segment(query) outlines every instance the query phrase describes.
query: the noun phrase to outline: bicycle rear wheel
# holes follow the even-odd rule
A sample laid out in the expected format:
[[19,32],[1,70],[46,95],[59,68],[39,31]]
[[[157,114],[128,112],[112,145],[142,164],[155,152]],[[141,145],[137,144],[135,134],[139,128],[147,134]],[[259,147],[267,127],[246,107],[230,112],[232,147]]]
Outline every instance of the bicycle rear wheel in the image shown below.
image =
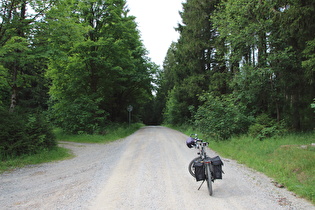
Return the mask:
[[208,162],[206,165],[205,163],[206,169],[206,177],[207,185],[209,193],[209,194],[211,197],[213,193],[212,184],[212,177],[210,169],[210,165]]
[[190,174],[194,177],[195,177],[195,173],[194,162],[198,162],[202,159],[199,157],[195,158],[189,163],[188,169]]

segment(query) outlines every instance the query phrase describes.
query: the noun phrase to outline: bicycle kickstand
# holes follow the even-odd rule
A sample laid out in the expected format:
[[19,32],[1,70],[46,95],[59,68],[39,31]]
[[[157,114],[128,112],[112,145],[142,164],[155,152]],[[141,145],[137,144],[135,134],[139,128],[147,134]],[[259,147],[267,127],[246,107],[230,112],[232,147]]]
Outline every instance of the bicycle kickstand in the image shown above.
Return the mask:
[[205,181],[204,179],[203,181],[198,189],[199,191]]

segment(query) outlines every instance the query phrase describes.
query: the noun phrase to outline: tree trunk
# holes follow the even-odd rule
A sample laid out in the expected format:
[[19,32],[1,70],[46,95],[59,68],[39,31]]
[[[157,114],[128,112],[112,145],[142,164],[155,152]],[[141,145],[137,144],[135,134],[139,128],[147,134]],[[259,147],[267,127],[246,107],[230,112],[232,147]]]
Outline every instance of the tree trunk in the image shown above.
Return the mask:
[[17,83],[18,69],[17,65],[17,61],[15,61],[13,69],[12,81],[11,90],[12,92],[10,104],[9,112],[13,113],[16,106],[17,100],[17,96],[18,88],[16,84]]
[[9,111],[10,113],[14,112],[15,106],[16,108],[17,96],[18,89],[15,84],[13,88],[12,86],[12,90],[11,101]]
[[299,131],[297,130],[301,130],[300,112],[299,107],[300,109],[299,103],[300,105],[298,90],[295,90],[293,95],[292,96],[292,123],[293,129]]

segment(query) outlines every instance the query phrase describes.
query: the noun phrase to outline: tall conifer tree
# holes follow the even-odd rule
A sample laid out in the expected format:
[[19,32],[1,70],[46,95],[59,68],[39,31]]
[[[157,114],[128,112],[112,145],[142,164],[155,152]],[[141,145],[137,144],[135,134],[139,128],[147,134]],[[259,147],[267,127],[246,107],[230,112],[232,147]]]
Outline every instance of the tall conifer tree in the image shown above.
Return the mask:
[[166,108],[166,115],[169,120],[174,122],[181,123],[192,117],[192,113],[196,107],[200,104],[198,100],[198,94],[202,93],[203,90],[208,90],[212,72],[216,68],[216,64],[214,54],[215,50],[214,45],[214,40],[216,35],[216,31],[213,27],[210,17],[213,12],[218,1],[208,0],[189,0],[185,3],[183,3],[183,12],[181,13],[182,23],[178,25],[177,29],[180,34],[180,37],[176,46],[175,55],[176,65],[173,69],[175,77],[174,80],[174,87],[168,96],[168,102]]

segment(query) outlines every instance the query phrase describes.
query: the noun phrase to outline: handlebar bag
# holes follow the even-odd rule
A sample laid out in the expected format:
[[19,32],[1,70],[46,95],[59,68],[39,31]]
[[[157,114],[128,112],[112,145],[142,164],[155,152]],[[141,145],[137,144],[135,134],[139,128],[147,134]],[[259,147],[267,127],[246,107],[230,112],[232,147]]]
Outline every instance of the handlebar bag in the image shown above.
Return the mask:
[[191,137],[190,137],[186,140],[186,144],[189,148],[193,148],[191,147],[195,146],[195,140]]
[[205,167],[204,164],[198,161],[194,162],[195,175],[196,181],[202,181],[206,179],[205,171]]
[[222,173],[224,173],[222,169],[223,163],[219,156],[215,156],[217,157],[211,158],[211,166],[212,164],[211,171],[214,179],[222,179]]

